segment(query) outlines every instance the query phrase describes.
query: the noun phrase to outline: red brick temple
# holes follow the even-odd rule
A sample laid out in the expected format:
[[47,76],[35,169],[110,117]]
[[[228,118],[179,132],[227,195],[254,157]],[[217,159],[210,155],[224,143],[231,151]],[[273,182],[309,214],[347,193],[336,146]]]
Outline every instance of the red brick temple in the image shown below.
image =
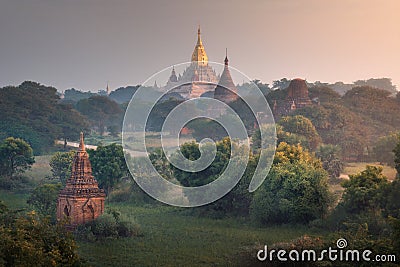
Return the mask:
[[57,219],[62,220],[67,219],[69,227],[76,227],[76,226],[93,220],[102,214],[104,210],[105,193],[103,189],[99,189],[98,184],[92,173],[91,163],[90,163],[88,154],[85,149],[83,133],[80,134],[80,143],[78,151],[77,151],[73,160],[71,176],[66,182],[65,188],[61,190],[58,197],[57,210]]

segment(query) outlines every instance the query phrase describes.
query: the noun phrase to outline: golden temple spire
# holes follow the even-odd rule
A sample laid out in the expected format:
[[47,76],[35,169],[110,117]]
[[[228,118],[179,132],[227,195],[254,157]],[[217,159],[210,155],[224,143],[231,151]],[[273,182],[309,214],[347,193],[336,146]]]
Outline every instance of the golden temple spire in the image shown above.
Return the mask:
[[202,45],[201,35],[200,24],[198,27],[198,36],[197,43],[198,45]]
[[193,62],[197,62],[198,64],[205,65],[208,63],[208,58],[204,47],[202,43],[201,36],[201,32],[200,27],[199,25],[197,33],[198,37],[197,39],[197,43],[193,52],[191,61]]
[[81,151],[85,151],[84,136],[83,132],[80,132],[80,139],[79,150]]

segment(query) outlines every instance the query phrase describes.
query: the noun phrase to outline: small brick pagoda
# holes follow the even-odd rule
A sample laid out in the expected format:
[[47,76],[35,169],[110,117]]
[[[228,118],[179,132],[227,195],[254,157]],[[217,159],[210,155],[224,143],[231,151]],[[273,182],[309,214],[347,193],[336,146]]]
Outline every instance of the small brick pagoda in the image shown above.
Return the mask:
[[98,184],[92,174],[92,169],[88,154],[85,149],[83,133],[80,133],[80,143],[78,151],[77,151],[73,160],[71,176],[66,182],[65,188],[61,190],[58,197],[57,210],[57,219],[62,220],[66,218],[68,221],[68,225],[73,228],[80,224],[83,224],[92,220],[101,215],[104,211],[105,192],[101,189],[99,189]]

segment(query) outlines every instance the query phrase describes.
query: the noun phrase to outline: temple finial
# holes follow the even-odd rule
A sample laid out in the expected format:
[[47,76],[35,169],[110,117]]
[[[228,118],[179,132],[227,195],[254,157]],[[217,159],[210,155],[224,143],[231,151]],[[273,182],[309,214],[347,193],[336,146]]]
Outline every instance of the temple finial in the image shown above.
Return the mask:
[[202,45],[201,35],[200,24],[198,27],[198,38],[197,43],[198,45]]
[[83,132],[80,132],[80,139],[79,150],[81,151],[85,151],[84,136]]
[[198,62],[196,63],[201,64],[206,65],[208,62],[208,58],[204,47],[202,43],[200,26],[199,24],[197,34],[198,34],[197,43],[193,52],[191,61],[194,62]]
[[226,49],[226,56],[224,61],[226,66],[227,66],[229,61],[227,55],[227,47]]
[[109,81],[107,81],[106,91],[107,95],[110,95],[111,91],[109,87]]

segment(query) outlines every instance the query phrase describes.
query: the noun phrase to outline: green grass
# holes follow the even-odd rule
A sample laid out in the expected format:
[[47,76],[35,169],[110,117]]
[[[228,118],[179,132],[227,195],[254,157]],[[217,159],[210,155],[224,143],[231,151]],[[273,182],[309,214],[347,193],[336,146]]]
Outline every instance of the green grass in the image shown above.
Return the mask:
[[41,182],[47,177],[51,176],[51,172],[49,164],[50,159],[52,155],[45,155],[43,156],[35,156],[35,163],[33,164],[31,169],[23,173],[23,179],[20,179],[20,182],[16,183],[15,187],[11,190],[0,189],[0,199],[11,209],[19,209],[30,208],[26,202],[31,192],[36,186],[37,184]]
[[189,216],[173,208],[167,207],[136,207],[125,205],[123,206],[116,206],[122,213],[135,216],[135,221],[140,224],[143,236],[132,238],[127,238],[94,243],[79,242],[79,252],[92,266],[230,266],[234,265],[234,258],[243,248],[264,244],[270,244],[290,240],[311,231],[303,226],[276,226],[265,228],[260,228],[252,226],[246,221],[234,219],[217,219]]
[[0,201],[3,201],[6,206],[10,209],[16,209],[16,210],[28,208],[28,204],[26,202],[29,196],[28,194],[22,193],[17,193],[12,191],[0,189]]
[[357,162],[355,163],[350,163],[346,164],[345,168],[343,173],[348,175],[360,173],[362,171],[366,169],[366,165],[379,166],[383,168],[383,174],[390,180],[396,179],[395,178],[397,173],[395,168],[393,168],[389,166],[383,165],[378,164],[380,163],[372,162],[360,162],[362,163]]
[[52,175],[51,170],[49,164],[52,155],[45,155],[43,156],[35,156],[35,162],[30,170],[26,171],[23,175],[30,178],[34,180],[32,181],[38,182],[42,181],[46,176],[50,176]]

